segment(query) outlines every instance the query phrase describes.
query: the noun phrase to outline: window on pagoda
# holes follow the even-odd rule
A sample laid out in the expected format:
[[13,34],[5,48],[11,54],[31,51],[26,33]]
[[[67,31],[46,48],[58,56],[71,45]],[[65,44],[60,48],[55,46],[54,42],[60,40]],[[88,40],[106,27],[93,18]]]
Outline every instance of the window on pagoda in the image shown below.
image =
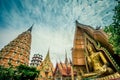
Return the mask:
[[15,50],[13,54],[16,54],[17,52]]
[[8,58],[8,63],[11,62],[11,57],[9,60]]
[[24,50],[24,47],[21,48]]
[[15,62],[17,63],[15,64],[19,64],[19,60]]
[[21,57],[20,53],[19,56],[20,57]]
[[10,52],[6,51],[6,55],[7,54]]
[[1,51],[0,51],[1,54],[3,52]]
[[20,57],[22,54],[23,53],[20,53]]

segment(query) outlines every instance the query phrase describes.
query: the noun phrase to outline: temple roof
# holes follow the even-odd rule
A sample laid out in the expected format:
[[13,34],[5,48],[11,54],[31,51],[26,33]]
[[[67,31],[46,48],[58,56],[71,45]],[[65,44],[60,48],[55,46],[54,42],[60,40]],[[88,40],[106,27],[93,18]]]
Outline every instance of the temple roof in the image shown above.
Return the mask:
[[109,52],[114,53],[113,49],[112,48],[112,47],[108,41],[108,35],[101,29],[95,29],[92,27],[91,26],[82,24],[77,21],[76,22],[76,28],[79,28],[83,30],[83,32],[87,33],[87,34],[95,40],[99,42],[105,47],[107,48]]
[[[62,76],[71,76],[72,74],[71,69],[71,65],[69,65],[71,64],[67,65],[64,63],[57,63],[56,66],[55,70],[53,74],[54,76],[56,74],[57,70],[59,71]],[[74,71],[74,76],[76,74]]]

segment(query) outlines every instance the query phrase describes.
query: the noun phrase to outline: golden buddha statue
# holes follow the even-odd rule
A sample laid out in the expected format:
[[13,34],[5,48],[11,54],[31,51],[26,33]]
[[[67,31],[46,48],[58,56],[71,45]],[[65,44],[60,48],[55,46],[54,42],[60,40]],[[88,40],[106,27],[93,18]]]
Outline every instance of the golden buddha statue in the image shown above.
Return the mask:
[[[88,44],[87,48],[89,53],[91,54],[88,56],[87,57],[87,61],[90,69],[91,67],[93,71],[89,73],[86,73],[81,76],[86,77],[90,77],[96,75],[97,76],[101,76],[105,74],[109,74],[113,73],[113,71],[109,66],[109,64],[101,51],[97,52],[94,51],[92,47],[94,47],[90,44]],[[81,70],[81,72],[82,72],[82,71]]]

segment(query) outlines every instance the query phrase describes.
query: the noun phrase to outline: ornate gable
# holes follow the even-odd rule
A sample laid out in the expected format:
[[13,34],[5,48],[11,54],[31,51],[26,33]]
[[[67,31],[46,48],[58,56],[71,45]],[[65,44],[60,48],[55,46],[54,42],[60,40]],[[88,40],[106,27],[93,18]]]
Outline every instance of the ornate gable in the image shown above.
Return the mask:
[[53,72],[54,68],[52,63],[50,59],[49,53],[49,49],[48,52],[44,60],[41,64],[41,65],[38,66],[37,69],[40,70],[40,74],[38,78],[38,80],[40,80],[51,79],[49,80],[53,79]]

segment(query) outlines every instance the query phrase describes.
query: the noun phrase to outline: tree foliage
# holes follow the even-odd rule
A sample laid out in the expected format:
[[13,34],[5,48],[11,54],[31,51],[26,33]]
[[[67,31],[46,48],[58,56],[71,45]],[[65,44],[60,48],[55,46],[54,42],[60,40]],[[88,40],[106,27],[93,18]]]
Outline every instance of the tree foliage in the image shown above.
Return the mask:
[[106,32],[110,35],[109,40],[112,45],[113,45],[113,49],[115,53],[116,54],[120,54],[120,1],[117,1],[117,5],[115,6],[114,10],[113,23],[110,25],[106,27],[105,28],[105,32]]
[[18,74],[20,74],[20,76],[21,80],[29,80],[27,79],[33,80],[38,76],[39,72],[38,69],[37,71],[35,67],[30,67],[23,65],[21,65],[17,67],[18,72],[17,70]]
[[14,76],[14,72],[13,68],[9,67],[11,68],[5,68],[2,66],[0,66],[0,80],[7,80],[5,79],[9,80],[13,80]]
[[18,67],[14,68],[13,67],[5,68],[4,66],[0,66],[0,80],[33,80],[38,76],[39,72],[35,67],[31,67],[24,65],[19,65]]

